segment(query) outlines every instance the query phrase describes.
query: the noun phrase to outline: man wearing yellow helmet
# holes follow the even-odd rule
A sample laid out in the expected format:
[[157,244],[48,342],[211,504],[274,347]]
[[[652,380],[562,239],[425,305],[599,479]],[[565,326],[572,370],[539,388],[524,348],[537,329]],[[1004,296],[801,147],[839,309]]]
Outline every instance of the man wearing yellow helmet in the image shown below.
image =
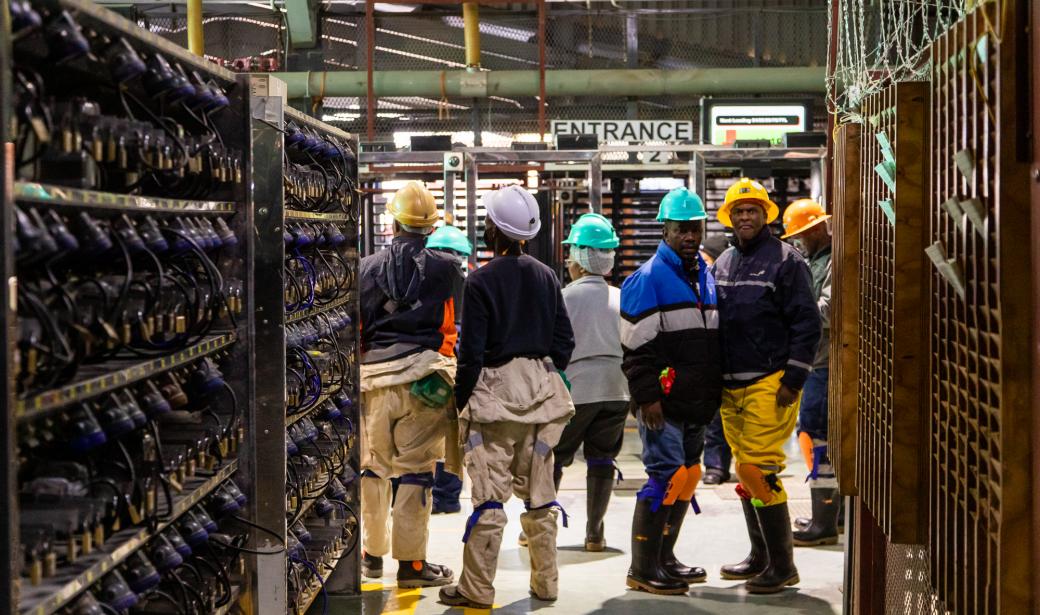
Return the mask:
[[[399,563],[397,582],[400,587],[447,585],[455,578],[450,568],[426,562],[433,471],[437,460],[445,456],[445,431],[452,408],[452,388],[456,374],[455,344],[457,337],[453,291],[462,282],[459,266],[451,256],[426,249],[424,242],[439,217],[433,196],[420,182],[410,182],[395,194],[387,208],[394,219],[394,237],[389,248],[362,259],[359,276],[361,331],[362,449],[361,464],[363,575],[374,578],[382,577],[382,558],[389,550]],[[399,486],[393,501],[392,535],[390,530],[391,478],[399,478]]]
[[839,503],[835,474],[828,455],[828,413],[829,337],[831,281],[831,236],[826,223],[829,218],[821,205],[809,199],[801,199],[789,205],[784,214],[785,239],[791,239],[799,245],[808,260],[813,282],[813,289],[822,320],[822,338],[813,366],[813,370],[805,384],[798,422],[799,442],[810,472],[812,515],[808,518],[795,519],[794,546],[808,546],[836,544],[838,539]]
[[799,581],[793,558],[793,546],[786,492],[778,476],[787,461],[783,446],[795,427],[801,390],[811,370],[821,333],[820,316],[813,296],[809,269],[796,249],[773,236],[767,225],[778,217],[779,209],[759,182],[743,177],[729,188],[717,219],[734,230],[736,245],[723,253],[712,267],[718,289],[724,384],[721,413],[725,434],[734,455],[743,510],[751,544],[751,554],[739,564],[722,566],[723,578],[747,580],[746,589],[753,593],[776,593]]

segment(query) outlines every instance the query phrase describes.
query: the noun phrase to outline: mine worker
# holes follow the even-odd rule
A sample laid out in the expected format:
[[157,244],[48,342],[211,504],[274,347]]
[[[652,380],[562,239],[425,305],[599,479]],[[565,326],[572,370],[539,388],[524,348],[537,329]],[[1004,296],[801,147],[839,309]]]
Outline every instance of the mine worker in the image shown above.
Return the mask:
[[[725,439],[720,414],[717,410],[711,422],[707,427],[705,435],[704,466],[704,475],[701,481],[706,485],[716,485],[728,482],[731,478],[730,469],[732,461],[732,453]],[[724,234],[715,234],[703,240],[700,252],[703,259],[708,266],[714,265],[715,260],[731,245]]]
[[639,432],[643,448],[642,458],[648,478],[638,493],[632,527],[632,563],[626,580],[629,587],[657,594],[680,594],[688,592],[688,584],[706,581],[704,568],[682,565],[673,553],[684,518],[692,505],[697,512],[694,493],[701,476],[700,458],[704,444],[704,429],[719,407],[722,387],[719,333],[715,283],[698,250],[707,216],[700,197],[683,187],[669,192],[662,200],[657,220],[663,222],[663,238],[654,255],[623,283],[621,293],[623,368],[637,412]]
[[[457,336],[453,293],[462,275],[455,259],[426,249],[424,242],[439,217],[433,195],[419,182],[409,182],[394,195],[386,210],[394,217],[394,237],[389,248],[364,258],[360,267],[361,365],[362,417],[361,497],[363,537],[362,573],[367,577],[382,577],[382,557],[390,551],[399,564],[397,579],[399,587],[442,586],[455,580],[450,568],[426,562],[433,473],[438,459],[445,457],[445,434],[449,417],[456,366],[454,349]],[[392,477],[400,481],[393,503],[392,536],[390,522]]]
[[831,236],[826,222],[830,217],[821,205],[810,199],[799,199],[787,207],[783,217],[786,234],[782,238],[792,240],[807,258],[812,278],[813,292],[821,318],[822,336],[813,365],[813,369],[804,385],[797,426],[800,446],[809,469],[812,509],[812,517],[795,519],[794,546],[808,546],[836,544],[838,539],[838,518],[839,500],[835,475],[828,454],[828,399],[830,302],[831,288]]
[[821,333],[820,316],[813,295],[809,267],[795,248],[773,236],[767,225],[778,217],[778,208],[760,183],[743,177],[728,189],[717,219],[734,230],[736,244],[721,255],[714,265],[721,325],[724,388],[721,413],[725,434],[734,454],[739,493],[751,543],[751,554],[739,564],[722,566],[723,579],[747,579],[745,586],[750,593],[775,593],[799,582],[798,573],[793,560],[792,535],[786,493],[778,474],[786,467],[783,446],[795,427],[801,391],[811,370]]
[[[452,225],[445,225],[435,230],[428,238],[426,245],[428,249],[449,255],[458,262],[462,274],[453,292],[456,328],[460,327],[463,287],[464,278],[468,270],[468,258],[472,251],[472,246],[464,232]],[[432,489],[433,499],[432,514],[451,514],[460,512],[461,505],[459,500],[463,484],[461,477],[461,460],[451,459],[437,462],[434,484]],[[448,431],[452,440],[457,439],[457,421],[452,420]],[[451,453],[458,448],[449,445],[446,452]]]
[[534,238],[540,229],[539,205],[528,191],[516,185],[496,190],[483,198],[486,211],[484,240],[495,255],[490,262],[469,275],[465,288],[460,359],[455,392],[465,450],[465,467],[472,481],[473,512],[466,525],[463,569],[458,585],[441,589],[440,602],[453,606],[490,609],[495,595],[493,585],[506,517],[503,506],[512,493],[523,500],[527,511],[520,516],[522,529],[528,538],[531,564],[530,591],[537,600],[552,601],[558,597],[556,530],[558,504],[553,479],[553,449],[575,410],[562,373],[567,367],[575,342],[558,280],[552,270],[522,252],[524,244]]
[[555,478],[558,491],[563,469],[571,464],[578,449],[582,445],[586,464],[586,524],[585,551],[602,552],[606,547],[603,521],[612,494],[616,459],[621,449],[628,408],[629,392],[621,367],[622,353],[620,338],[620,290],[604,280],[614,267],[614,250],[620,242],[610,222],[602,215],[591,213],[582,216],[572,226],[568,237],[563,243],[570,246],[567,267],[572,282],[563,289],[563,296],[574,332],[575,348],[566,371],[576,411],[575,416],[567,426],[555,451]]

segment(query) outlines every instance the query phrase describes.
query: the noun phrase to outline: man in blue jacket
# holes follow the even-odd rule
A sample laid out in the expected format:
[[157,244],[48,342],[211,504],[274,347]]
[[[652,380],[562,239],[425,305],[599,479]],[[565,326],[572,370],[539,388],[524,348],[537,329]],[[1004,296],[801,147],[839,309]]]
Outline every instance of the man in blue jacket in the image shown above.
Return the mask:
[[725,434],[734,454],[742,503],[751,543],[751,553],[743,562],[721,568],[724,579],[747,579],[746,588],[751,593],[775,593],[800,581],[793,559],[792,534],[786,494],[779,477],[787,459],[782,446],[790,437],[797,421],[801,390],[811,370],[821,335],[821,324],[808,267],[796,248],[775,238],[767,226],[780,212],[760,183],[743,177],[730,187],[718,215],[720,222],[734,230],[736,245],[722,254],[714,265],[721,322],[724,391],[721,412]]
[[621,291],[623,369],[628,381],[631,396],[638,408],[639,432],[643,447],[643,461],[648,478],[637,496],[632,533],[632,562],[627,579],[628,587],[657,594],[686,594],[689,584],[707,580],[704,569],[682,565],[673,552],[683,520],[692,504],[696,511],[694,492],[701,475],[700,459],[704,445],[704,428],[719,407],[722,387],[720,349],[715,282],[699,252],[706,213],[700,198],[683,187],[670,192],[662,201],[657,220],[664,222],[663,237],[655,255],[625,281]]

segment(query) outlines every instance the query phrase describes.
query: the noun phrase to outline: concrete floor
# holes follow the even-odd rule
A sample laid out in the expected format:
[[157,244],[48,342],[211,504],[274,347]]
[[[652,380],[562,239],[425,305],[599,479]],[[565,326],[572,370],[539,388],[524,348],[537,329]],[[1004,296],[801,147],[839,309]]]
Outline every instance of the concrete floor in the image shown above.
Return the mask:
[[[616,488],[606,520],[607,551],[600,554],[583,552],[585,490],[584,463],[579,460],[565,473],[558,498],[570,515],[570,528],[559,527],[560,596],[553,604],[533,600],[528,594],[529,566],[527,550],[517,547],[522,503],[513,498],[505,505],[510,521],[506,528],[495,585],[497,590],[495,613],[520,614],[538,611],[572,614],[629,614],[643,608],[652,608],[655,615],[671,615],[795,613],[809,615],[842,613],[843,546],[795,549],[801,581],[798,587],[773,596],[751,596],[742,589],[742,582],[721,580],[719,566],[742,560],[749,548],[739,502],[731,483],[719,487],[701,486],[696,493],[703,514],[687,517],[675,552],[681,561],[708,569],[709,582],[692,586],[688,596],[665,597],[627,590],[625,583],[635,493],[645,479],[639,457],[640,443],[633,425],[629,426],[619,464],[626,480]],[[437,602],[438,588],[398,589],[395,585],[396,563],[386,557],[383,582],[365,582],[362,597],[331,597],[327,609],[328,615],[417,615],[462,613],[463,609],[452,609]],[[462,566],[462,534],[466,517],[472,509],[464,489],[461,514],[434,516],[431,523],[429,560],[450,566],[458,576]],[[804,463],[793,458],[783,477],[790,495],[792,518],[809,513],[809,490],[804,481]],[[308,615],[322,614],[320,596]],[[787,450],[793,455],[796,450],[793,441]],[[484,612],[465,608],[465,614]]]

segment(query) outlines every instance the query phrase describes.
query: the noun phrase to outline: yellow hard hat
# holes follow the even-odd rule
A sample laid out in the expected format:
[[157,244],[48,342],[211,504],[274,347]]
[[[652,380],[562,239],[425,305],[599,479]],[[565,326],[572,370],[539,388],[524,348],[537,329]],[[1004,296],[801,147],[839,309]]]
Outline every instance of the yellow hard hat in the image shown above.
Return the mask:
[[421,182],[411,181],[396,192],[387,206],[387,210],[398,223],[412,227],[423,228],[431,227],[438,221],[438,214],[434,196],[430,192]]
[[786,233],[781,237],[785,239],[796,235],[832,217],[826,214],[824,208],[818,203],[810,199],[799,199],[790,204],[784,212],[783,221]]
[[734,205],[741,202],[754,202],[760,204],[766,212],[767,224],[772,223],[779,216],[779,208],[770,198],[765,188],[757,181],[745,177],[740,179],[729,187],[726,193],[724,203],[717,213],[717,218],[724,226],[732,228],[730,212]]

